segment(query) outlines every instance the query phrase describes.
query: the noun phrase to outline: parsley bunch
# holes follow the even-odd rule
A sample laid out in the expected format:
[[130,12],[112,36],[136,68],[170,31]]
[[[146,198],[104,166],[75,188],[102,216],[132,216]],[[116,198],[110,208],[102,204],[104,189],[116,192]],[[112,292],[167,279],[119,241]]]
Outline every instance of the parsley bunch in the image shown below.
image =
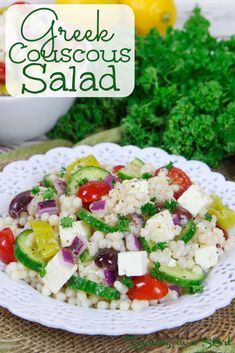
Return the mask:
[[56,127],[50,132],[50,136],[55,138],[62,137],[77,142],[81,139],[95,132],[113,127],[121,126],[122,136],[121,144],[133,144],[141,147],[152,146],[157,146],[175,154],[181,154],[190,159],[196,159],[204,161],[212,166],[216,166],[220,160],[235,153],[235,37],[225,40],[218,40],[211,35],[209,31],[210,24],[201,14],[200,9],[196,8],[193,15],[186,23],[183,30],[170,29],[165,37],[161,37],[155,30],[151,31],[147,37],[136,37],[136,87],[131,96],[122,99],[114,98],[78,99],[68,114],[63,116]]

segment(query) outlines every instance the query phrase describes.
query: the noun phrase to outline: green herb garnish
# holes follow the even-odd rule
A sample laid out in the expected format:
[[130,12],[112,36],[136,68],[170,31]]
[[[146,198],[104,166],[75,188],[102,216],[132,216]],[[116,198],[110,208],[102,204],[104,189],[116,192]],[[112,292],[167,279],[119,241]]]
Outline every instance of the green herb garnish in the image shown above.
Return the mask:
[[172,200],[170,201],[166,200],[164,203],[165,208],[168,210],[169,210],[169,212],[173,213],[175,210],[177,206],[177,202],[176,200]]
[[47,200],[52,200],[54,197],[56,192],[55,189],[52,188],[48,188],[43,192],[42,197],[44,201]]
[[34,187],[33,187],[31,191],[31,194],[35,196],[35,195],[39,194],[40,190],[40,187],[38,186]]
[[168,247],[167,243],[165,242],[158,242],[160,243],[156,243],[151,249],[151,252],[158,251],[156,250],[160,250],[162,251]]
[[64,178],[63,177],[65,176],[66,168],[63,166],[60,171],[60,177]]
[[203,291],[203,287],[204,289],[203,285],[194,285],[196,286],[184,287],[183,289],[183,293],[186,294],[191,294],[202,293]]
[[130,219],[129,221],[128,217],[124,216],[119,216],[117,227],[117,231],[122,232],[128,232],[130,229]]
[[79,188],[80,187],[87,183],[89,180],[86,178],[81,179],[78,183]]
[[164,167],[169,171],[173,168],[174,164],[173,162],[170,162]]
[[124,285],[129,289],[130,289],[134,286],[134,282],[133,281],[130,277],[125,276],[124,275],[121,279],[122,284]]
[[157,207],[156,206],[153,202],[149,202],[147,203],[141,207],[141,212],[143,216],[147,217],[151,217],[155,215],[158,211]]
[[142,178],[147,180],[151,178],[152,178],[152,174],[150,173],[144,173],[142,176]]
[[68,216],[67,217],[63,217],[60,222],[60,225],[64,228],[69,228],[73,226],[74,220],[74,219]]
[[[146,37],[136,35],[136,84],[134,92],[127,98],[78,98],[69,112],[64,115],[48,136],[55,138],[65,138],[75,143],[98,131],[120,126],[122,131],[115,134],[120,140],[114,140],[124,145],[136,145],[142,148],[152,146],[157,146],[171,153],[182,155],[189,159],[201,160],[214,167],[223,159],[235,153],[235,130],[234,123],[235,109],[234,68],[235,44],[234,36],[220,41],[211,35],[209,21],[201,15],[200,9],[196,8],[193,14],[186,22],[183,29],[172,29],[163,37],[153,29]],[[110,137],[106,134],[99,136],[98,142],[110,141]],[[164,60],[153,60],[153,58],[164,58]]]
[[155,244],[152,242],[147,241],[144,237],[141,237],[139,238],[142,249],[148,253],[149,254],[158,250],[164,251],[163,250],[168,246],[166,242],[160,242]]
[[213,215],[211,215],[207,212],[204,217],[205,220],[209,222],[211,222],[213,217],[211,216]]

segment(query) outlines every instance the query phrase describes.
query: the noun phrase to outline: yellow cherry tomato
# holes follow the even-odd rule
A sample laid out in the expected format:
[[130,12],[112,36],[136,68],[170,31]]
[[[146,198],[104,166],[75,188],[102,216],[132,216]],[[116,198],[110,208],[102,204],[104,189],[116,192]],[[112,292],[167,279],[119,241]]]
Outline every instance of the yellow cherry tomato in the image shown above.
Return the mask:
[[59,4],[117,4],[120,2],[117,0],[56,0],[56,3]]
[[225,230],[228,230],[235,226],[235,212],[223,204],[222,200],[216,195],[211,195],[213,202],[209,205],[208,209],[208,213],[217,217],[217,225],[221,228]]
[[153,28],[157,29],[161,35],[165,34],[168,27],[174,25],[176,20],[176,8],[173,0],[142,0],[144,1],[136,0],[120,0],[119,3],[129,5],[133,10],[135,14],[136,30],[141,35],[147,35],[149,31]]
[[33,231],[35,242],[35,249],[40,256],[46,261],[53,257],[59,250],[59,245],[55,237],[52,226],[48,223],[41,221],[33,220],[31,224]]
[[70,175],[78,169],[78,167],[83,167],[87,166],[100,167],[100,165],[96,158],[92,155],[89,155],[80,159],[78,159],[74,162],[69,165],[66,170],[66,178],[69,178]]

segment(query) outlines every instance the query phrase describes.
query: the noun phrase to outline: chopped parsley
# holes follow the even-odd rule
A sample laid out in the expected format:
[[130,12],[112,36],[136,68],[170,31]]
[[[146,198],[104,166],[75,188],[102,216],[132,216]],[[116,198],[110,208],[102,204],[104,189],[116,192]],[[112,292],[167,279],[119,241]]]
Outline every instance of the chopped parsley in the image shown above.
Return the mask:
[[34,186],[36,187],[33,187],[31,191],[32,195],[36,195],[39,194],[40,190],[40,187],[38,186]]
[[60,225],[64,228],[68,228],[72,227],[73,223],[74,223],[74,219],[68,216],[67,217],[63,217],[60,222]]
[[168,247],[167,243],[165,242],[158,242],[160,243],[156,243],[151,249],[151,252],[158,251],[156,250],[160,250],[162,251]]
[[161,242],[154,244],[152,242],[148,242],[144,237],[140,237],[140,242],[142,249],[148,253],[149,254],[158,250],[164,251],[163,250],[168,246],[166,242]]
[[172,213],[174,212],[177,206],[177,202],[176,200],[172,200],[170,201],[166,200],[164,203],[165,208],[171,212]]
[[158,262],[156,262],[155,261],[154,266],[151,271],[150,270],[152,276],[155,278],[161,279],[161,277],[159,273],[160,263]]
[[117,182],[117,180],[113,179],[111,183],[113,187],[114,187]]
[[184,295],[185,294],[191,294],[202,293],[203,291],[203,285],[193,285],[195,286],[191,286],[183,288]]
[[141,207],[141,212],[143,216],[150,217],[154,216],[158,211],[157,207],[156,206],[153,202],[149,202],[147,203]]
[[63,177],[65,176],[66,168],[63,166],[60,171],[60,177],[64,178]]
[[205,220],[209,222],[213,221],[212,220],[212,215],[211,215],[207,212],[204,217]]
[[128,232],[130,229],[130,225],[129,227],[130,221],[128,218],[129,217],[123,216],[119,216],[119,218],[117,226],[117,231],[122,232]]
[[152,174],[150,173],[144,173],[142,176],[143,179],[148,179],[152,178]]
[[86,178],[81,179],[78,183],[79,188],[80,187],[87,183],[89,180]]
[[173,168],[174,164],[172,161],[168,163],[165,167],[169,172],[172,168]]
[[130,277],[125,276],[124,275],[121,279],[122,284],[124,285],[129,289],[130,289],[134,286],[134,282],[133,281]]
[[55,189],[52,188],[48,188],[43,192],[42,197],[44,201],[47,200],[52,200],[54,197],[56,192]]

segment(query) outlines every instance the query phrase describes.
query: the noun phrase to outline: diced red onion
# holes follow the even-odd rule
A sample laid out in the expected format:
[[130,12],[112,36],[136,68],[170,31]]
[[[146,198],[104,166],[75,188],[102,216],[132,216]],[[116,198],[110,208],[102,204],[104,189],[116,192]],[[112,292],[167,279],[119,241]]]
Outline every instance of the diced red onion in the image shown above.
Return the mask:
[[174,225],[180,225],[181,221],[180,216],[179,214],[173,214],[173,221]]
[[133,213],[131,216],[132,219],[134,223],[138,226],[143,227],[145,223],[143,218],[142,216],[137,214],[138,213]]
[[59,196],[60,195],[61,195],[65,193],[66,187],[67,186],[65,182],[64,181],[60,179],[56,179],[54,182],[54,186]]
[[48,213],[50,215],[56,215],[58,211],[55,200],[45,200],[47,201],[38,202],[37,207],[37,213],[38,215],[42,215],[44,213]]
[[94,201],[90,206],[90,208],[89,206],[91,212],[103,211],[104,210],[106,205],[106,201],[104,200],[97,200],[99,201]]
[[77,236],[73,239],[73,241],[69,248],[68,248],[72,253],[73,255],[78,256],[85,250],[86,246],[82,240]]
[[103,270],[104,274],[104,278],[105,282],[108,286],[113,285],[113,284],[116,280],[116,275],[115,271],[107,270],[109,269],[105,269]]
[[114,188],[115,183],[120,181],[120,179],[118,177],[111,174],[107,176],[104,180],[104,181],[110,188],[110,189]]
[[180,224],[181,226],[185,226],[188,222],[188,218],[184,216],[182,216],[180,220]]
[[171,290],[173,290],[177,292],[177,293],[179,297],[182,293],[182,288],[176,285],[168,285],[168,288]]
[[71,251],[67,249],[63,249],[65,248],[61,249],[61,252],[64,262],[74,265],[75,262],[74,261],[73,255]]
[[126,245],[128,250],[133,251],[137,251],[141,250],[141,247],[139,239],[134,235],[132,234],[128,234],[126,237]]

